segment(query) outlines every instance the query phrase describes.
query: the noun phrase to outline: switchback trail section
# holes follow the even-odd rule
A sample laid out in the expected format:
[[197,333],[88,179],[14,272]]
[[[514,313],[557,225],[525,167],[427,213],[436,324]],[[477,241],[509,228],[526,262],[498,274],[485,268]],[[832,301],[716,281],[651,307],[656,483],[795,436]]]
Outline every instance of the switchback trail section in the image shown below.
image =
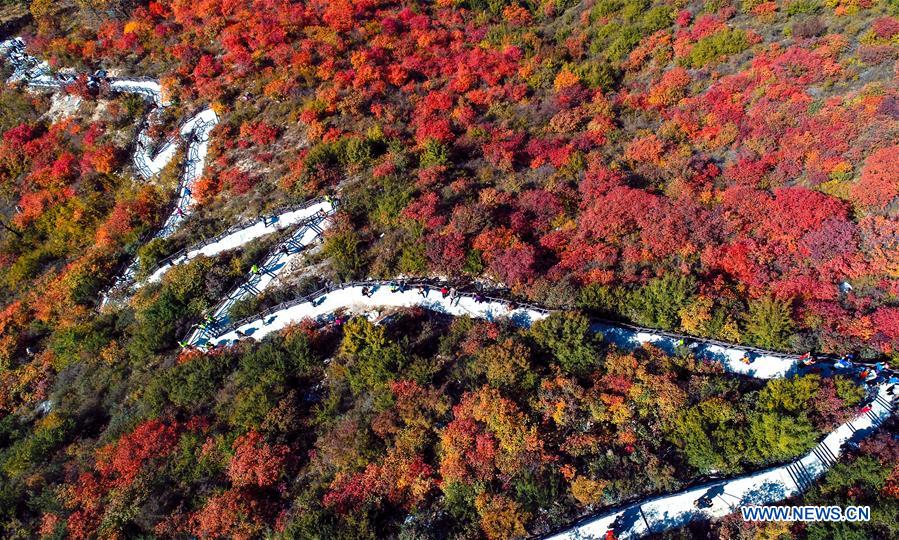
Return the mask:
[[[218,122],[218,117],[212,109],[206,108],[187,119],[179,128],[177,135],[156,146],[149,134],[149,120],[145,122],[138,134],[132,159],[135,170],[146,180],[156,176],[175,156],[179,147],[186,143],[185,161],[172,209],[162,227],[152,238],[162,238],[170,236],[193,211],[195,201],[190,190],[202,174],[208,149],[209,134]],[[32,88],[57,90],[62,89],[75,80],[75,75],[69,73],[53,72],[46,61],[41,61],[27,54],[24,41],[17,37],[0,42],[0,54],[10,62],[14,70],[8,82],[22,82]],[[167,106],[160,84],[155,80],[143,78],[115,78],[91,76],[89,84],[94,85],[107,84],[111,91],[139,95],[151,101],[158,110]],[[111,291],[121,290],[132,283],[138,268],[138,262],[136,258],[116,276]],[[101,300],[101,306],[105,305],[110,297],[108,292]]]
[[242,223],[211,239],[181,251],[169,257],[160,263],[157,269],[146,279],[147,284],[157,282],[174,266],[187,263],[199,256],[213,257],[227,251],[238,248],[274,232],[279,232],[310,219],[323,212],[330,215],[333,211],[333,205],[323,199],[313,199],[304,204],[288,208],[270,215],[264,215],[254,219],[247,223]]
[[204,322],[197,324],[191,334],[183,344],[188,345],[206,344],[209,337],[217,328],[230,324],[230,310],[238,302],[258,295],[275,283],[280,276],[290,269],[293,261],[298,260],[307,247],[318,241],[336,209],[331,203],[325,203],[325,207],[319,209],[312,215],[301,222],[294,232],[272,250],[260,265],[255,265],[245,280],[217,305]]

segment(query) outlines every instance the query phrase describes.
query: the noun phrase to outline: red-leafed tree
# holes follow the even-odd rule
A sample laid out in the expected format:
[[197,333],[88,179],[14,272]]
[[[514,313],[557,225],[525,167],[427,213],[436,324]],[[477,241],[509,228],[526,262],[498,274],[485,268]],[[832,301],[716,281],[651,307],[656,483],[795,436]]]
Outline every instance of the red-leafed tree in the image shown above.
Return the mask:
[[859,181],[853,186],[852,191],[853,198],[861,204],[881,211],[894,200],[899,193],[899,146],[893,146],[877,150],[868,157]]
[[235,453],[228,466],[228,476],[234,486],[240,487],[247,486],[267,487],[275,484],[285,472],[288,454],[288,448],[283,445],[272,445],[267,443],[258,431],[251,431],[235,440],[233,446]]
[[100,450],[98,454],[97,465],[97,470],[110,486],[129,486],[142,471],[145,464],[151,460],[163,458],[175,449],[178,438],[179,426],[175,424],[154,419],[139,424],[132,432],[125,435],[115,443]]

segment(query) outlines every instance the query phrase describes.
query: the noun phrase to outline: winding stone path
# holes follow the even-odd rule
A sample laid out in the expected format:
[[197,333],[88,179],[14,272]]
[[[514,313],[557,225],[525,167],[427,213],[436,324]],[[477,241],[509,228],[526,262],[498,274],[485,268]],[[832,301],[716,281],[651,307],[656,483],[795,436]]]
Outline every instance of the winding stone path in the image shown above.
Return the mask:
[[[195,202],[191,191],[194,184],[202,175],[208,150],[209,134],[218,122],[218,117],[210,107],[192,116],[179,126],[178,137],[169,139],[156,148],[149,134],[149,127],[146,123],[138,133],[132,160],[135,169],[145,180],[158,175],[175,156],[179,147],[186,144],[185,165],[181,174],[173,207],[162,227],[152,238],[164,238],[170,236],[193,211]],[[41,89],[62,89],[75,79],[74,74],[54,73],[45,61],[41,61],[27,54],[23,40],[17,37],[0,42],[0,52],[14,67],[8,82],[22,82],[28,86]],[[94,85],[108,84],[110,90],[115,92],[136,94],[148,99],[160,110],[168,105],[158,81],[142,78],[92,78],[89,82]],[[136,258],[116,278],[110,292],[126,289],[132,284],[139,266]],[[109,301],[110,295],[108,291],[101,300],[101,307]]]

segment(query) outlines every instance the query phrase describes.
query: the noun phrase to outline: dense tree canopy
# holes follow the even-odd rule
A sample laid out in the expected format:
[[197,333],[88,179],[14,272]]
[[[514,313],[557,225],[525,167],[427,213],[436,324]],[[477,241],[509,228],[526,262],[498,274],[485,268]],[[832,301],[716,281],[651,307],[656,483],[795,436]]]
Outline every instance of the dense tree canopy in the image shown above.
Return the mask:
[[[867,359],[899,354],[899,93],[899,7],[888,0],[595,0],[397,2],[393,0],[36,0],[4,3],[0,28],[21,28],[30,52],[60,67],[159,77],[170,106],[153,111],[143,99],[88,85],[84,75],[52,97],[12,84],[0,90],[0,537],[421,537],[439,531],[449,537],[505,538],[545,532],[578,516],[641,495],[672,490],[713,471],[736,473],[789,460],[852,415],[863,394],[852,379],[811,376],[762,384],[724,375],[718,368],[681,353],[670,356],[650,347],[624,353],[590,330],[592,316],[787,351],[858,352]],[[271,240],[178,267],[116,309],[97,311],[98,298],[121,266],[139,252],[141,277],[168,255],[245,219],[328,192],[342,203],[322,245],[283,287],[231,308],[240,317],[334,281],[366,277],[431,276],[493,284],[511,294],[564,310],[524,331],[501,321],[448,320],[412,311],[374,323],[360,316],[338,325],[301,324],[271,339],[209,354],[176,351],[174,343],[262,257]],[[128,162],[139,126],[161,141],[198,107],[211,106],[222,120],[212,133],[204,174],[192,187],[199,209],[172,238],[144,242],[164,217],[183,160],[178,156],[157,178],[139,183]],[[880,437],[830,473],[808,497],[808,501],[876,504],[877,518],[863,529],[865,537],[895,537],[896,457]],[[846,524],[754,528],[727,520],[713,531],[723,538],[786,534],[852,538]]]

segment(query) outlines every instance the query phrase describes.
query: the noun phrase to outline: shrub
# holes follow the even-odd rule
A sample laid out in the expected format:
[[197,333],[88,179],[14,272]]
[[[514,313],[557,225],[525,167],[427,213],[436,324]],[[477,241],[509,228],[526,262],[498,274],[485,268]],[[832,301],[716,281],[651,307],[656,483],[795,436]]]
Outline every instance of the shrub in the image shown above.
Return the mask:
[[406,362],[404,355],[399,346],[388,339],[385,327],[375,325],[363,318],[354,318],[345,325],[343,338],[340,349],[341,355],[347,362],[346,377],[351,389],[356,396],[366,390],[381,389],[399,372]]
[[187,330],[188,321],[197,319],[211,304],[210,297],[218,291],[211,291],[206,282],[212,266],[212,259],[201,257],[187,265],[177,266],[167,273],[157,294],[147,301],[142,298],[137,299],[139,307],[135,315],[136,324],[132,326],[132,339],[128,346],[133,358],[143,358],[171,347],[175,340],[182,337],[178,334]]
[[599,354],[596,334],[590,330],[590,320],[582,314],[575,312],[565,312],[563,313],[553,313],[545,319],[534,324],[531,329],[531,335],[539,346],[547,350],[560,365],[565,372],[580,375],[584,375],[597,365]]
[[405,244],[401,251],[398,265],[398,269],[400,273],[408,275],[422,275],[427,272],[427,259],[424,247],[420,242],[412,241]]
[[239,361],[240,369],[237,379],[245,386],[260,382],[270,385],[280,383],[292,377],[300,376],[310,370],[314,363],[314,356],[306,336],[300,333],[295,333],[285,339],[279,336],[252,347],[248,347],[241,356]]
[[303,161],[305,171],[312,171],[320,167],[329,166],[338,163],[338,156],[333,144],[327,143],[318,143],[310,148],[306,154]]
[[662,277],[653,279],[644,286],[631,292],[627,299],[627,308],[629,316],[640,324],[665,329],[673,329],[679,320],[678,312],[690,302],[695,286],[695,280],[691,277],[678,274],[667,274]]
[[373,155],[372,145],[365,139],[355,137],[348,139],[344,146],[344,150],[340,160],[343,164],[350,165],[360,168],[367,166],[370,162]]
[[840,376],[838,376],[833,378],[837,396],[848,406],[854,406],[861,402],[865,395],[864,387],[860,386],[850,379]]
[[797,415],[806,411],[820,387],[820,376],[814,375],[798,377],[788,379],[777,379],[769,381],[759,393],[757,406],[760,410],[768,412],[777,412],[789,415]]
[[261,425],[268,414],[275,406],[275,401],[270,388],[263,384],[255,384],[241,389],[230,404],[230,409],[227,413],[228,423],[233,426],[245,430],[249,430]]
[[449,163],[449,153],[446,145],[435,139],[429,139],[425,144],[419,158],[419,164],[421,168],[426,168],[445,165]]
[[620,62],[627,57],[627,56],[640,41],[643,37],[640,29],[635,26],[625,26],[617,33],[609,44],[605,49],[605,53],[609,59]]
[[467,253],[465,263],[463,267],[463,271],[472,275],[478,275],[484,270],[485,266],[481,251],[477,249],[470,249]]
[[51,337],[49,346],[56,356],[54,363],[57,369],[79,361],[89,360],[97,358],[100,352],[112,339],[112,323],[107,317],[99,319],[93,319],[84,323],[57,329]]
[[386,229],[398,227],[401,214],[408,204],[411,198],[412,189],[397,182],[390,182],[385,187],[382,192],[377,195],[374,202],[374,209],[371,215],[371,221]]
[[240,320],[253,314],[259,312],[260,298],[259,296],[250,295],[250,296],[239,300],[232,305],[228,312],[228,317],[233,321]]
[[184,409],[191,410],[208,407],[215,402],[215,395],[226,377],[230,374],[232,367],[228,357],[200,355],[187,362],[176,366],[164,372],[162,376],[153,380],[147,391],[146,400],[154,414],[160,414],[168,404]]
[[760,464],[783,461],[794,457],[806,451],[816,444],[817,432],[805,415],[796,418],[775,413],[766,412],[752,415],[749,420],[749,424],[746,441],[747,445],[747,460]]
[[360,252],[360,246],[361,242],[357,234],[354,231],[349,230],[334,233],[327,238],[324,245],[324,254],[331,259],[332,267],[341,280],[349,280],[358,276],[363,266],[362,256]]
[[674,9],[669,6],[656,6],[645,12],[641,19],[642,34],[648,35],[671,25],[674,20]]
[[578,65],[573,68],[574,74],[587,86],[593,88],[599,88],[603,90],[608,91],[614,88],[620,76],[620,71],[607,61],[590,61]]
[[620,313],[625,302],[625,296],[621,289],[605,285],[591,284],[580,289],[577,303],[581,308],[586,309],[604,316],[613,316],[618,313]]
[[622,2],[619,0],[599,0],[595,3],[591,13],[591,20],[595,21],[604,18],[613,14],[622,8]]
[[694,68],[702,67],[724,56],[741,52],[749,47],[749,42],[745,31],[737,29],[727,29],[701,39],[694,45],[686,59],[687,65]]
[[739,459],[743,445],[737,432],[735,422],[737,414],[732,405],[719,398],[714,398],[702,402],[683,411],[675,421],[673,429],[668,438],[680,448],[690,465],[704,472],[715,470],[731,470]]
[[792,29],[793,36],[797,38],[811,38],[819,36],[825,33],[827,28],[820,18],[816,17],[812,17],[797,22],[793,24]]
[[801,14],[810,14],[817,13],[821,8],[821,3],[817,0],[794,0],[786,5],[786,13],[790,16]]
[[167,257],[171,252],[171,240],[167,238],[154,238],[139,248],[137,256],[138,256],[139,266],[137,276],[138,279],[143,279],[149,276],[158,266],[160,261]]
[[746,334],[752,344],[765,348],[782,349],[787,347],[788,339],[792,333],[794,327],[791,303],[777,300],[771,297],[765,297],[757,300],[750,302],[749,311],[746,317]]
[[99,294],[106,282],[103,275],[97,272],[95,268],[85,267],[73,269],[67,277],[72,301],[78,304],[85,305],[91,305],[95,303]]
[[496,388],[504,390],[521,389],[528,389],[533,387],[536,381],[536,376],[530,364],[531,351],[528,347],[510,338],[500,343],[494,344],[479,351],[475,364],[486,376],[489,383]]
[[743,0],[741,4],[741,11],[744,13],[751,14],[756,7],[764,3],[767,0]]
[[21,439],[5,450],[0,461],[0,470],[10,478],[17,478],[26,473],[32,468],[45,461],[52,451],[64,442],[67,436],[75,428],[75,423],[70,419],[63,419],[54,413],[44,419],[28,438]]

